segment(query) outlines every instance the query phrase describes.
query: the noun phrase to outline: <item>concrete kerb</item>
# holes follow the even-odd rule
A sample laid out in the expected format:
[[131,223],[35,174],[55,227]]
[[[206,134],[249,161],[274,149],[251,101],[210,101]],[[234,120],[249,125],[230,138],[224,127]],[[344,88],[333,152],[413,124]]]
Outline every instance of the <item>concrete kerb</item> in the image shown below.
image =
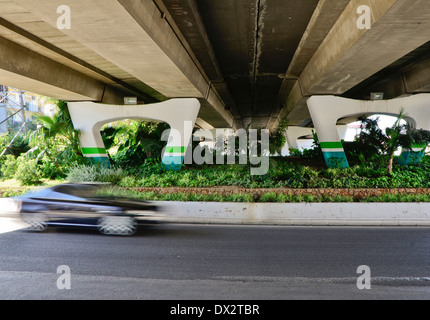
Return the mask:
[[238,203],[196,202],[179,202],[161,201],[157,203],[166,215],[166,222],[216,224],[245,224],[307,226],[430,226],[430,203]]
[[[430,227],[430,203],[297,203],[248,203],[226,202],[190,202],[168,201],[152,201],[160,208],[160,212],[164,215],[164,223],[217,224],[246,225],[275,225],[298,226],[387,226]],[[18,215],[0,209],[0,218],[16,219]]]

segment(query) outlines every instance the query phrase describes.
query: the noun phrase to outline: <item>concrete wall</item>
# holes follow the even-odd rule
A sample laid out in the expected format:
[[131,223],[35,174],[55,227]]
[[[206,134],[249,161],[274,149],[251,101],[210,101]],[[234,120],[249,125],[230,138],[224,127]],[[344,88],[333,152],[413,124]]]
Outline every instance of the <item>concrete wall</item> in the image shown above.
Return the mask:
[[430,226],[430,203],[219,203],[197,202],[156,202],[161,208],[166,216],[166,221],[176,222],[197,223],[245,224],[292,225],[301,225],[310,226],[315,225],[326,226],[331,225],[336,226]]

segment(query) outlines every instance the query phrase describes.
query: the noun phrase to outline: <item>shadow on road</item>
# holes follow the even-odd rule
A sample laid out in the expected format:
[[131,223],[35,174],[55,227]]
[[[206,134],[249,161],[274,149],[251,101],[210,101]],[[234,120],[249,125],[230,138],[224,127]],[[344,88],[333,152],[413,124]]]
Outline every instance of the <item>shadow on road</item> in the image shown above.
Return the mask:
[[203,230],[195,228],[196,229],[185,228],[178,224],[154,224],[150,225],[140,226],[134,235],[129,236],[111,235],[104,235],[94,228],[70,227],[50,227],[42,232],[27,230],[23,226],[19,229],[12,229],[7,232],[18,232],[44,235],[55,234],[66,234],[80,236],[98,236],[112,239],[119,238],[136,238],[159,237],[188,238],[200,238],[206,234]]

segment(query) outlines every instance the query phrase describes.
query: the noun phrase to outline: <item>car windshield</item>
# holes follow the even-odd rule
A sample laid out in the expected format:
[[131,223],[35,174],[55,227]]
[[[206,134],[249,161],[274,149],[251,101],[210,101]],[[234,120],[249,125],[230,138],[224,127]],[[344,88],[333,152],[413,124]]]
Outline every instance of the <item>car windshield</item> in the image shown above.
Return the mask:
[[19,197],[21,198],[48,199],[54,199],[73,200],[77,201],[86,200],[98,200],[102,199],[111,198],[121,197],[123,194],[117,194],[109,188],[105,188],[105,185],[87,184],[63,184],[52,187],[27,193]]
[[60,193],[68,195],[79,198],[83,198],[88,199],[97,197],[97,193],[101,190],[98,186],[94,185],[62,185],[54,188],[53,191],[56,193]]

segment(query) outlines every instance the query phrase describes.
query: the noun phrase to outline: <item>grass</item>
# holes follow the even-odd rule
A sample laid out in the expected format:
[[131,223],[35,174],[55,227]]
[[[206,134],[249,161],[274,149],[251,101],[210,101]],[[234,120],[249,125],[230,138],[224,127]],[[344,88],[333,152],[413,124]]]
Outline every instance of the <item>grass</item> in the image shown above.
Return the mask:
[[104,195],[117,196],[123,196],[135,198],[140,200],[153,201],[171,201],[204,202],[255,202],[253,195],[249,194],[234,194],[230,195],[210,194],[203,194],[187,193],[183,192],[175,193],[160,194],[152,191],[148,192],[139,192],[131,190],[121,189],[119,190],[115,188],[103,193]]
[[14,179],[9,179],[7,180],[0,180],[0,197],[12,197],[19,196],[28,192],[32,190],[39,189],[56,185],[66,182],[63,180],[53,180],[43,179],[41,184],[37,186],[22,186],[18,180]]
[[[6,180],[0,180],[0,189],[9,188],[21,188],[23,187],[19,181],[15,179],[10,179]],[[53,180],[43,179],[42,184],[38,185],[38,187],[47,187],[57,185],[66,181],[64,180]],[[31,188],[35,188],[33,187],[28,187]]]
[[[345,169],[332,169],[312,167],[280,160],[263,176],[251,176],[247,165],[238,165],[186,167],[177,172],[160,170],[160,164],[145,164],[141,167],[135,167],[131,169],[109,168],[101,168],[82,166],[75,166],[69,175],[70,181],[75,182],[83,180],[109,182],[122,192],[144,200],[163,201],[239,202],[291,203],[296,202],[424,202],[430,202],[430,195],[424,194],[384,194],[380,196],[365,197],[359,199],[348,196],[309,194],[294,195],[280,192],[280,188],[303,189],[329,189],[333,188],[340,189],[375,189],[384,188],[388,189],[403,188],[430,188],[430,157],[426,157],[421,165],[404,167],[396,166],[393,175],[387,175],[384,169],[373,166],[366,167],[356,166]],[[0,196],[7,197],[20,195],[35,187],[22,187],[18,180],[0,180]],[[267,188],[272,190],[263,194],[259,192],[246,192],[230,194],[226,193],[201,193],[196,188],[229,186],[250,189]],[[138,192],[131,189],[140,188],[157,188],[174,187],[185,188],[171,193],[151,191]],[[67,182],[64,180],[45,180],[36,188],[41,188]]]
[[366,188],[430,188],[430,158],[426,157],[420,166],[396,166],[392,175],[387,174],[386,170],[375,165],[367,167],[355,166],[344,169],[332,169],[311,167],[283,160],[275,161],[267,174],[262,176],[253,176],[249,174],[249,167],[245,165],[205,166],[198,167],[186,166],[179,172],[167,171],[161,172],[156,168],[146,167],[144,172],[135,167],[132,171],[124,170],[118,184],[123,187],[200,187],[233,186],[248,188],[295,188],[299,189],[308,188],[347,188],[351,189]]
[[350,196],[330,195],[314,195],[308,194],[298,195],[277,193],[273,191],[267,192],[260,195],[248,193],[241,193],[226,195],[216,194],[198,194],[190,192],[166,193],[165,194],[152,191],[142,192],[131,189],[127,189],[115,187],[105,189],[103,194],[110,196],[121,196],[130,197],[141,200],[152,201],[182,201],[205,202],[238,202],[261,203],[325,203],[330,202],[334,203],[359,202],[430,202],[430,195],[424,194],[400,194],[396,195],[388,194],[371,197],[365,197],[359,201]]
[[387,194],[382,196],[374,197],[366,197],[361,201],[364,202],[408,202],[406,203],[415,202],[430,202],[430,195],[428,194],[413,194],[415,195],[407,194],[403,194],[397,195]]
[[[251,193],[239,193],[223,195],[218,193],[214,193],[206,194],[190,192],[160,193],[153,191],[137,191],[132,188],[124,188],[115,186],[111,186],[103,190],[102,195],[124,197],[129,197],[140,200],[151,201],[175,201],[198,202],[237,202],[260,203],[325,203],[330,202],[334,203],[357,202],[400,202],[407,203],[430,202],[430,194],[385,194],[378,196],[373,196],[365,197],[359,200],[354,199],[352,196],[328,195],[320,195],[306,194],[298,195],[278,193],[274,191],[267,192],[260,195]],[[66,181],[58,181],[54,180],[44,181],[43,185],[36,187],[21,187],[18,182],[11,180],[0,181],[0,197],[12,197],[21,195],[33,190],[56,185]]]

